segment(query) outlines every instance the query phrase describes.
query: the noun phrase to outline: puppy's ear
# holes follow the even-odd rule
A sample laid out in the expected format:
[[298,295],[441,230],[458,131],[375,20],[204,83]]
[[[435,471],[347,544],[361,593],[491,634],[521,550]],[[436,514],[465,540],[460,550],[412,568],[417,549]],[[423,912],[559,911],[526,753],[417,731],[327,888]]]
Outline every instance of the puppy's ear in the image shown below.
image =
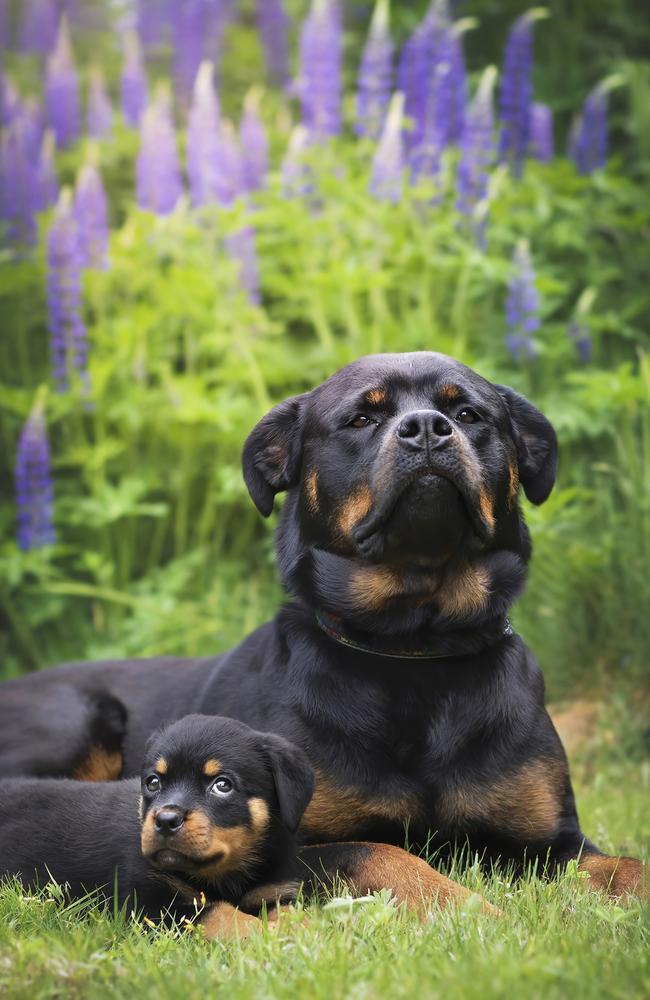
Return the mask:
[[249,435],[244,445],[242,460],[243,476],[252,499],[260,512],[266,517],[272,513],[275,494],[289,488],[297,483],[300,469],[301,451],[301,412],[308,393],[285,400],[275,407],[258,423]]
[[536,505],[543,503],[549,496],[555,482],[558,459],[558,448],[556,434],[551,424],[545,416],[526,399],[511,388],[506,386],[496,385],[495,387],[509,408],[517,451],[520,481],[529,500]]
[[265,748],[268,756],[276,790],[282,821],[292,834],[297,830],[301,819],[311,799],[314,789],[314,775],[306,755],[303,751],[283,738],[274,734],[265,734]]

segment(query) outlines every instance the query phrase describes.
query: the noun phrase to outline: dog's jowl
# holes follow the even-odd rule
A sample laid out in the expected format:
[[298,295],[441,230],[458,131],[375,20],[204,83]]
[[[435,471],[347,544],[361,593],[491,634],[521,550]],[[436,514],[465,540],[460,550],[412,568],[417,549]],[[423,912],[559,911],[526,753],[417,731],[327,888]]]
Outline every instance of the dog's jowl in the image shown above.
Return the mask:
[[122,753],[124,774],[133,773],[149,733],[160,723],[192,711],[226,714],[288,738],[305,750],[317,775],[316,791],[303,820],[303,833],[312,843],[353,838],[402,844],[406,824],[411,845],[445,848],[466,844],[488,862],[498,859],[519,865],[536,859],[550,871],[578,856],[593,885],[617,894],[647,892],[640,861],[604,857],[580,830],[564,753],[544,705],[542,677],[533,656],[507,622],[508,611],[524,585],[531,542],[517,501],[521,489],[532,503],[543,504],[553,488],[557,461],[556,435],[544,415],[512,389],[491,383],[446,355],[423,353],[370,356],[347,366],[315,389],[277,405],[253,430],[244,446],[243,471],[252,499],[262,514],[269,516],[277,493],[286,492],[277,535],[279,567],[286,588],[295,598],[229,654],[197,660],[157,660],[68,665],[7,683],[2,689],[0,769],[10,773],[71,774],[97,742],[102,702],[115,698],[127,708]]

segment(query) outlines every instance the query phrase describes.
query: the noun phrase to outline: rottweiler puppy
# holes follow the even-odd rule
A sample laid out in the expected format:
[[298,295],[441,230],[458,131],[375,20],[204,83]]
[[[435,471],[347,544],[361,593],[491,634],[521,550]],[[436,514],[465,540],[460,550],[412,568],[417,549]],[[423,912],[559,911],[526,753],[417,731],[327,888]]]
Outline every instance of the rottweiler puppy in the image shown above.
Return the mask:
[[[554,486],[558,444],[551,424],[533,404],[506,386],[493,384],[452,358],[430,352],[370,356],[351,363],[315,389],[280,403],[252,431],[243,450],[243,473],[253,501],[264,516],[271,514],[276,494],[287,492],[276,537],[281,578],[294,599],[233,651],[214,657],[66,665],[6,683],[0,692],[1,771],[106,776],[107,761],[120,773],[100,724],[107,698],[124,703],[129,714],[119,762],[124,774],[134,773],[149,733],[162,722],[193,711],[226,713],[253,726],[281,734],[305,751],[316,773],[316,788],[300,829],[309,842],[361,839],[401,844],[407,827],[410,844],[445,851],[465,845],[488,862],[536,862],[550,874],[574,857],[591,876],[590,884],[615,894],[648,894],[643,865],[635,859],[605,857],[580,830],[565,754],[545,707],[543,678],[531,653],[507,621],[508,610],[524,586],[531,543],[517,499],[521,489],[532,503],[543,504]],[[350,876],[381,867],[384,848],[347,847],[339,861]],[[432,868],[430,892],[438,891]]]
[[[66,885],[71,898],[99,889],[104,899],[132,905],[151,918],[195,916],[193,901],[203,893],[208,902],[199,919],[208,937],[246,935],[259,924],[256,918],[235,908],[245,894],[261,884],[283,886],[297,878],[296,828],[313,791],[313,774],[305,754],[278,735],[256,732],[236,721],[215,716],[190,715],[154,734],[147,744],[140,779],[91,783],[66,779],[17,778],[0,780],[0,874],[18,876],[28,885],[43,885],[51,878]],[[274,890],[267,888],[266,897],[273,903]]]

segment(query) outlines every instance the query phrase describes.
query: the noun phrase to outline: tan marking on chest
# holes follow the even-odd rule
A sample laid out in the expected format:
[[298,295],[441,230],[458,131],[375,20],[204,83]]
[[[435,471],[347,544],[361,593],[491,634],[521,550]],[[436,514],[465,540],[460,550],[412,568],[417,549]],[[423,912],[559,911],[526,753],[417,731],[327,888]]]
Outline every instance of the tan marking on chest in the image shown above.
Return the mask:
[[442,614],[451,619],[460,619],[477,614],[484,608],[489,596],[490,576],[486,568],[481,566],[475,567],[470,564],[465,563],[450,566],[445,575],[444,581],[435,594],[436,603]]
[[110,752],[98,745],[92,745],[83,761],[73,771],[71,776],[74,780],[95,782],[104,781],[113,781],[118,779],[122,772],[123,762],[121,753],[117,751]]
[[323,779],[319,779],[314,794],[301,823],[301,832],[310,836],[325,839],[349,839],[357,832],[365,829],[374,821],[391,822],[402,824],[421,814],[421,808],[416,796],[404,796],[398,797],[386,796],[369,798],[360,791],[353,788],[341,788]]
[[479,505],[482,517],[484,522],[491,534],[493,534],[495,529],[495,523],[493,499],[483,487],[479,494]]
[[477,823],[483,823],[492,828],[511,834],[524,840],[539,839],[544,840],[553,837],[559,823],[562,797],[565,780],[565,765],[561,760],[533,761],[490,784],[474,783],[463,784],[447,790],[440,796],[437,807],[441,819],[452,826],[462,828]]
[[508,467],[509,475],[508,500],[508,506],[511,510],[515,507],[517,499],[519,487],[519,475],[517,465],[511,462]]

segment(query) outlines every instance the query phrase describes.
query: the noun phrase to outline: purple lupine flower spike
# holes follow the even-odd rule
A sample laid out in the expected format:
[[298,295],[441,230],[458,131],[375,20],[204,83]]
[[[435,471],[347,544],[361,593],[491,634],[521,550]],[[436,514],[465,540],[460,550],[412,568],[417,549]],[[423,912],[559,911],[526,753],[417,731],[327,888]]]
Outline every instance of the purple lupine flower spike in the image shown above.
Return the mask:
[[55,0],[23,0],[21,14],[18,29],[18,35],[20,50],[27,52],[37,52],[44,55],[50,51],[55,42],[57,31],[58,6]]
[[45,104],[47,121],[54,131],[58,148],[66,148],[78,137],[80,130],[80,113],[77,72],[74,63],[70,41],[67,18],[62,16],[60,22],[55,47],[48,58],[46,71],[45,90]]
[[9,13],[8,0],[0,0],[0,51],[6,50],[9,46],[10,37],[9,26]]
[[168,0],[137,0],[137,12],[136,21],[139,40],[143,46],[147,47],[159,45],[165,41],[167,31],[170,26],[173,9],[172,3]]
[[204,39],[204,0],[176,0],[173,10],[172,34],[174,79],[177,93],[184,106],[189,103],[197,73],[202,60]]
[[265,127],[259,114],[260,94],[258,88],[252,88],[245,98],[243,115],[240,123],[239,138],[243,162],[243,177],[245,190],[249,192],[261,189],[265,186],[269,167],[269,145]]
[[289,47],[288,36],[289,18],[284,8],[283,0],[256,0],[256,16],[268,74],[273,82],[283,87],[288,83],[290,75],[289,64]]
[[34,98],[28,98],[25,102],[20,114],[20,118],[22,123],[23,137],[27,153],[33,162],[37,158],[40,148],[44,131],[44,120],[42,108]]
[[450,20],[447,0],[433,0],[425,16],[405,44],[400,57],[398,68],[398,90],[405,94],[405,116],[411,123],[405,137],[408,150],[421,145],[427,128],[431,129],[431,123],[436,111],[434,104],[434,82],[436,58],[439,52],[441,36],[449,29]]
[[206,61],[201,64],[195,81],[192,104],[188,118],[187,137],[187,164],[192,204],[197,207],[217,201],[219,197],[221,164],[220,113],[219,103],[213,80],[214,69],[212,63]]
[[376,141],[382,132],[392,89],[394,48],[389,29],[390,0],[377,0],[367,41],[363,52],[359,71],[355,129],[358,135],[365,135]]
[[108,202],[99,169],[93,162],[88,162],[80,169],[77,179],[75,191],[74,212],[79,232],[80,261],[83,267],[102,270],[108,268]]
[[42,395],[37,400],[21,432],[18,443],[15,470],[17,516],[17,539],[19,547],[25,551],[39,549],[54,543],[56,537],[53,522],[54,493],[50,464],[50,452],[44,416],[44,400]]
[[620,75],[611,75],[594,87],[585,101],[580,115],[572,127],[569,140],[569,154],[580,174],[587,175],[598,169],[602,169],[606,165],[607,153],[607,113],[609,92],[619,86],[624,82]]
[[302,26],[300,37],[300,67],[299,90],[303,124],[318,141],[338,135],[341,129],[341,88],[342,36],[340,12],[335,0],[312,0],[311,9]]
[[34,204],[37,211],[44,211],[56,203],[58,198],[58,180],[56,171],[54,155],[55,151],[55,138],[52,130],[47,130],[44,134],[37,160],[35,179]]
[[535,274],[527,241],[523,240],[518,243],[513,256],[513,272],[509,283],[506,307],[506,320],[509,333],[506,337],[506,344],[513,359],[519,363],[532,360],[537,356],[537,349],[531,334],[540,327],[539,306],[539,298],[535,283]]
[[458,163],[457,184],[457,207],[463,214],[475,216],[477,238],[482,242],[486,218],[486,201],[488,193],[489,174],[495,158],[493,96],[497,73],[495,67],[489,67],[484,71],[466,117],[461,142],[461,155]]
[[61,192],[48,237],[47,252],[48,265],[47,288],[48,314],[53,375],[58,392],[68,389],[70,372],[72,368],[87,382],[86,362],[87,358],[87,337],[82,310],[81,265],[78,227],[73,212],[72,193],[68,187]]
[[100,140],[109,138],[111,134],[113,125],[113,111],[109,96],[106,90],[102,73],[99,69],[95,68],[90,73],[87,113],[87,134],[92,138]]
[[[244,164],[236,133],[231,121],[223,120],[221,128],[221,164],[219,202],[225,207],[229,207],[241,196],[246,195],[244,176]],[[245,292],[250,302],[256,305],[260,303],[259,279],[259,271],[255,241],[255,233],[252,226],[245,227],[227,236],[224,241],[225,247],[229,255],[238,265],[238,278],[240,286]]]
[[136,167],[136,194],[138,207],[162,215],[172,212],[182,194],[182,184],[176,137],[171,112],[171,102],[167,93],[160,92],[152,105],[148,108],[143,117],[141,127],[141,142]]
[[26,138],[24,123],[21,116],[17,116],[3,132],[0,150],[0,215],[6,226],[8,240],[19,253],[36,243],[37,235],[35,216],[36,207],[34,195],[34,162],[33,153]]
[[220,170],[218,200],[223,207],[230,207],[240,195],[244,194],[244,172],[243,159],[237,136],[232,122],[224,119],[221,124],[220,135],[221,150],[220,152],[221,166]]
[[124,60],[120,85],[121,110],[125,123],[134,128],[139,127],[140,123],[148,102],[148,86],[143,57],[138,35],[133,32],[128,32],[125,37],[125,43]]
[[308,130],[304,126],[300,125],[292,130],[287,151],[282,163],[281,170],[283,193],[286,198],[300,198],[309,195],[313,190],[312,171],[304,156],[310,145],[310,138]]
[[403,123],[404,95],[398,92],[392,97],[383,130],[373,160],[369,191],[377,200],[397,203],[402,199],[404,175]]
[[451,143],[460,144],[463,135],[468,96],[468,84],[463,43],[463,37],[467,30],[475,26],[472,19],[465,19],[454,23],[444,35],[445,86],[442,94],[438,98],[438,104],[444,101],[446,105],[444,116],[446,123],[444,139],[447,144]]
[[530,137],[530,150],[533,157],[542,163],[550,163],[554,155],[553,114],[549,106],[539,102],[534,102],[531,108]]
[[533,8],[516,19],[508,35],[502,74],[500,98],[502,126],[500,142],[500,159],[509,165],[514,176],[521,176],[530,141],[532,92],[533,30],[534,22],[547,16],[545,8]]

